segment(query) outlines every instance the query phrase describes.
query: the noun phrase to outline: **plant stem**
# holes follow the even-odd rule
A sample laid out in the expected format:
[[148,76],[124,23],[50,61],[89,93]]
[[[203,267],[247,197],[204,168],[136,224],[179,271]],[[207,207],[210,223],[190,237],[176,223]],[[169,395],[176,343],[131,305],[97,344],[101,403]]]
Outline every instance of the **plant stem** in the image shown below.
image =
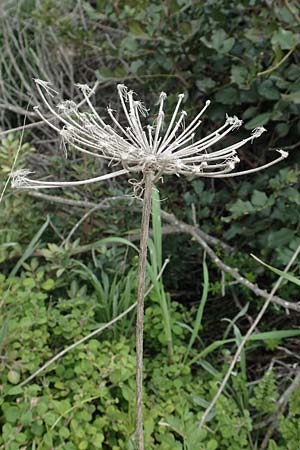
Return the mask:
[[147,248],[149,233],[149,227],[151,208],[151,201],[153,181],[153,174],[151,170],[144,173],[144,194],[142,216],[141,226],[140,245],[138,281],[137,304],[136,337],[136,426],[137,446],[138,450],[144,450],[143,419],[142,409],[143,407],[142,397],[143,379],[143,334],[144,312],[145,279],[147,256]]

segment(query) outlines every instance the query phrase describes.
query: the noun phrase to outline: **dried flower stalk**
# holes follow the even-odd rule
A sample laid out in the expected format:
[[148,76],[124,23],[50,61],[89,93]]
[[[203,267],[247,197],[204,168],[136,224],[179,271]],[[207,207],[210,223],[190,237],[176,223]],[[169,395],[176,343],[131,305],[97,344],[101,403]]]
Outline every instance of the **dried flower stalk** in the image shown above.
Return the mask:
[[260,136],[266,130],[262,127],[255,128],[248,137],[221,149],[211,149],[229,134],[240,127],[243,123],[235,116],[231,117],[227,116],[224,124],[204,138],[197,138],[197,132],[202,122],[201,117],[210,104],[209,100],[189,124],[185,126],[187,114],[181,107],[183,102],[184,94],[179,94],[177,103],[169,122],[165,128],[165,117],[164,106],[167,96],[163,91],[160,95],[155,125],[143,125],[144,118],[148,115],[148,111],[141,101],[137,100],[135,93],[122,84],[118,84],[118,92],[125,118],[126,126],[119,122],[111,108],[107,109],[112,124],[107,124],[98,114],[90,99],[91,89],[86,85],[77,84],[90,111],[84,111],[72,100],[55,103],[58,94],[47,81],[35,79],[37,88],[49,115],[49,111],[57,119],[58,125],[49,121],[37,105],[35,109],[39,116],[61,136],[63,147],[66,153],[69,146],[83,153],[108,161],[110,167],[120,164],[122,168],[94,178],[80,181],[40,181],[29,178],[30,170],[17,171],[12,176],[12,186],[16,188],[32,189],[76,186],[101,181],[127,174],[142,173],[142,181],[136,185],[144,195],[141,230],[137,308],[136,345],[137,363],[136,374],[137,438],[138,450],[144,450],[142,406],[143,348],[143,325],[145,277],[151,203],[151,192],[154,181],[162,175],[188,175],[200,177],[220,178],[240,176],[256,172],[277,163],[287,157],[288,153],[278,149],[280,156],[267,164],[253,169],[236,172],[232,172],[240,161],[236,150]]
[[34,189],[64,187],[92,183],[130,173],[144,172],[150,170],[159,175],[189,175],[214,178],[234,177],[259,171],[277,163],[288,156],[287,152],[276,150],[281,154],[278,158],[265,165],[252,169],[239,172],[232,172],[239,161],[237,150],[247,143],[261,136],[265,129],[261,127],[256,127],[248,137],[229,146],[212,151],[212,147],[223,139],[230,133],[240,127],[243,122],[235,116],[227,117],[223,125],[205,137],[200,139],[195,136],[202,122],[200,118],[209,106],[210,101],[206,101],[205,105],[188,126],[184,127],[185,119],[187,114],[184,110],[179,111],[185,94],[179,94],[177,103],[166,130],[164,132],[164,105],[167,95],[162,92],[159,98],[159,109],[156,119],[156,126],[142,125],[142,121],[148,112],[144,105],[139,100],[135,100],[135,94],[123,85],[118,85],[118,93],[128,126],[123,126],[116,118],[112,109],[107,109],[112,125],[106,124],[98,114],[91,102],[89,95],[91,91],[87,85],[76,85],[81,91],[89,108],[89,112],[81,111],[74,101],[68,100],[53,105],[53,100],[59,95],[48,82],[37,79],[36,84],[40,95],[49,112],[58,119],[59,125],[50,122],[41,111],[39,106],[34,107],[36,111],[43,120],[61,136],[63,146],[66,153],[68,145],[82,153],[106,160],[112,165],[119,164],[124,168],[92,179],[73,182],[49,182],[33,180],[28,178],[29,172],[15,172],[13,179],[13,187]]

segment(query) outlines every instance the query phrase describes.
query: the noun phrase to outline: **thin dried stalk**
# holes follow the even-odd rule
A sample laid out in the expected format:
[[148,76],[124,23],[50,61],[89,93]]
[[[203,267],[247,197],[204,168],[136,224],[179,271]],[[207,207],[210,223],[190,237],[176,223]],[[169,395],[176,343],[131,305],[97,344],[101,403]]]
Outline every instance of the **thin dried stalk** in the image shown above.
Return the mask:
[[149,225],[151,209],[151,200],[153,181],[153,172],[149,171],[144,174],[144,195],[141,226],[140,247],[139,261],[138,284],[137,307],[136,332],[136,431],[138,450],[144,450],[143,419],[143,414],[142,410],[143,404],[142,398],[143,384],[143,336],[144,314],[145,277],[147,257],[147,245],[149,234]]

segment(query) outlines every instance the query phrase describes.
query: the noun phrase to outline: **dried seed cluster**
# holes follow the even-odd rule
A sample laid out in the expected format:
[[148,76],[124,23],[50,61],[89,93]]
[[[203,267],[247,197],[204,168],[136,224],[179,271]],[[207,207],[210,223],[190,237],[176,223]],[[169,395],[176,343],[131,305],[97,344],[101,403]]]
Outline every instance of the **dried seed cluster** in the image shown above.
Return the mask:
[[107,124],[99,115],[90,100],[91,92],[90,88],[86,85],[77,84],[84,98],[84,104],[89,108],[88,112],[82,110],[74,101],[68,100],[53,105],[53,100],[58,94],[48,82],[36,79],[37,88],[41,97],[49,112],[58,119],[59,126],[47,119],[38,106],[34,107],[43,120],[60,134],[66,153],[68,145],[81,152],[100,158],[108,160],[111,165],[120,164],[124,168],[95,178],[74,182],[45,182],[32,180],[27,177],[28,171],[20,171],[13,174],[13,187],[24,188],[59,187],[89,183],[111,178],[132,172],[143,172],[150,170],[159,175],[165,174],[190,175],[215,178],[241,175],[257,171],[270,166],[287,157],[288,153],[278,149],[280,157],[265,165],[257,168],[240,172],[232,172],[239,161],[237,150],[248,142],[260,137],[266,130],[262,127],[255,128],[248,137],[224,148],[212,149],[230,133],[242,125],[242,121],[235,117],[227,117],[223,125],[202,139],[197,138],[197,131],[202,123],[201,117],[210,104],[209,100],[189,124],[185,125],[187,113],[180,108],[185,94],[179,94],[177,103],[169,122],[165,125],[165,117],[164,106],[167,96],[164,92],[160,93],[158,111],[154,126],[144,123],[148,111],[141,101],[137,100],[135,93],[122,84],[118,84],[118,92],[127,125],[122,125],[111,108],[108,108],[108,114],[111,120],[111,124]]

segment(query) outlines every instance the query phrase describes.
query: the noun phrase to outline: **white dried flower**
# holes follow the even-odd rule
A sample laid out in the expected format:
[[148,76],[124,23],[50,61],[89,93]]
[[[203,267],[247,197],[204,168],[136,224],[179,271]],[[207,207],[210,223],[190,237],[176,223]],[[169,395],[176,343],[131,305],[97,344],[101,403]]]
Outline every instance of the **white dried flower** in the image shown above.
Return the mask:
[[81,91],[89,108],[89,112],[81,112],[79,107],[73,101],[68,100],[53,106],[50,98],[56,91],[50,87],[49,83],[41,80],[35,80],[42,99],[50,112],[59,120],[60,126],[56,126],[45,118],[37,106],[36,110],[43,120],[62,136],[64,147],[68,144],[81,152],[122,165],[123,169],[104,176],[78,182],[35,182],[23,176],[24,186],[19,182],[17,187],[55,187],[88,183],[114,177],[131,172],[143,172],[150,170],[159,175],[167,174],[190,175],[201,177],[229,177],[252,173],[270,166],[287,157],[286,152],[280,152],[281,156],[269,163],[257,168],[238,172],[233,172],[239,160],[237,153],[238,149],[262,135],[266,131],[264,127],[256,127],[248,137],[228,146],[214,150],[214,146],[219,143],[231,132],[237,129],[243,124],[236,116],[231,117],[227,116],[223,125],[213,132],[203,138],[196,138],[196,133],[201,123],[201,117],[210,104],[209,100],[189,124],[185,127],[186,112],[180,108],[185,94],[179,94],[177,103],[169,122],[165,125],[164,104],[168,95],[163,92],[159,95],[158,111],[155,121],[155,126],[143,125],[144,117],[149,113],[143,103],[135,99],[135,93],[122,84],[118,84],[118,92],[127,125],[123,126],[117,119],[110,106],[107,110],[113,126],[106,124],[96,111],[89,98],[90,88],[85,85],[76,85]]
[[70,100],[67,100],[57,105],[57,109],[59,109],[62,113],[71,112],[76,112],[77,106],[75,102]]
[[92,89],[86,84],[82,84],[78,83],[74,85],[79,88],[83,93],[90,94],[92,93]]
[[55,89],[52,88],[51,83],[51,82],[39,79],[34,79],[35,83],[40,86],[52,97],[59,94],[58,93]]
[[32,173],[34,173],[29,170],[25,169],[21,169],[11,173],[12,180],[11,184],[13,188],[21,188],[27,185],[28,175]]

